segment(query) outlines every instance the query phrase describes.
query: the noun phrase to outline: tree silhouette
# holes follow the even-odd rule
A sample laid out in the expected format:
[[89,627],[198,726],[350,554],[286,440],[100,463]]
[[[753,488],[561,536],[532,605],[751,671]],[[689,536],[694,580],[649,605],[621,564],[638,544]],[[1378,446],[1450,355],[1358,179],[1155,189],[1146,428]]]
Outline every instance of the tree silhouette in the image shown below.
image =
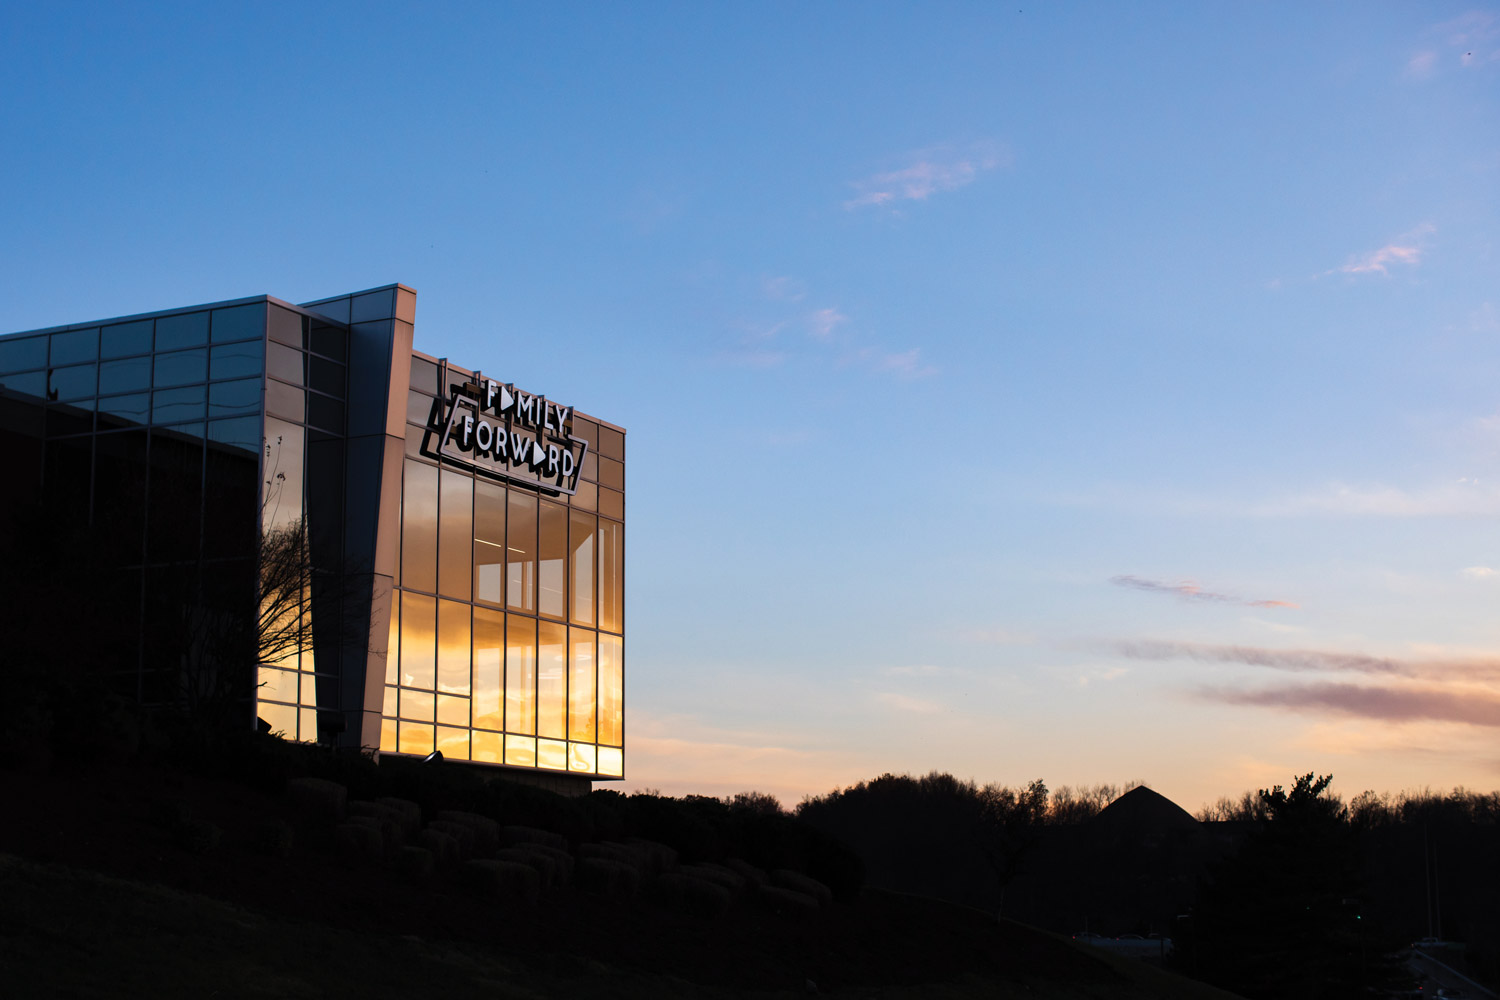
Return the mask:
[[1299,775],[1289,790],[1279,785],[1257,792],[1256,805],[1264,819],[1237,854],[1212,867],[1189,924],[1179,935],[1183,966],[1209,981],[1250,998],[1325,998],[1363,995],[1365,989],[1361,913],[1364,898],[1357,834],[1348,822],[1346,806],[1327,792],[1333,776]]

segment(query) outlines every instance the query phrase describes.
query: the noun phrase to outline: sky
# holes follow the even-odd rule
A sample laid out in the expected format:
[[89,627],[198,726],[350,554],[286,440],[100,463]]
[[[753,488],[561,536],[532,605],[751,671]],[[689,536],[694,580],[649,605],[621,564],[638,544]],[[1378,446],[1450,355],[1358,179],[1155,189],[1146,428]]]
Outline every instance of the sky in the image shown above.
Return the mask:
[[1337,791],[1500,786],[1500,5],[1479,3],[1062,4],[992,3],[10,5],[0,24],[0,332],[262,294],[298,302],[399,281],[418,290],[416,345],[627,427],[627,788],[720,794],[759,788],[789,803],[883,773],[946,771],[982,782],[1084,785],[1142,780],[1189,809],[1309,771],[1334,774]]

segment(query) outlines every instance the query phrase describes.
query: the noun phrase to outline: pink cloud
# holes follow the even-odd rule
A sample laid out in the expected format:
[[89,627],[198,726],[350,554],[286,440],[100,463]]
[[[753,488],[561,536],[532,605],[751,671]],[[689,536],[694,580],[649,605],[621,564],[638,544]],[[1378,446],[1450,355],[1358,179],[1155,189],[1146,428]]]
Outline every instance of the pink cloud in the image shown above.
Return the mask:
[[937,373],[937,368],[922,362],[920,349],[914,348],[906,351],[894,352],[875,347],[867,346],[859,349],[846,356],[846,362],[867,366],[875,371],[893,374],[899,377],[910,379],[927,377]]
[[1388,265],[1407,265],[1414,266],[1420,263],[1424,248],[1425,238],[1435,231],[1435,226],[1425,223],[1391,243],[1374,251],[1353,258],[1342,266],[1325,273],[1365,274],[1374,273],[1389,276]]
[[837,327],[847,322],[849,318],[833,308],[825,308],[816,311],[809,318],[810,334],[819,339],[827,339]]
[[1246,600],[1236,596],[1204,590],[1194,582],[1170,584],[1129,575],[1120,575],[1112,578],[1109,582],[1115,585],[1144,592],[1167,594],[1186,600],[1216,603],[1227,603],[1252,607],[1297,608],[1297,604],[1289,601],[1269,599],[1257,600]]
[[1406,65],[1406,76],[1424,80],[1455,61],[1460,68],[1470,69],[1500,62],[1500,16],[1492,11],[1472,10],[1453,19],[1432,26],[1423,33],[1429,46],[1435,44],[1437,48],[1425,48],[1412,55]]
[[1413,55],[1407,63],[1406,71],[1407,75],[1416,78],[1424,78],[1432,74],[1438,55],[1434,50],[1424,50]]
[[995,147],[984,145],[961,155],[945,150],[930,150],[918,155],[916,162],[905,168],[877,174],[851,183],[856,195],[843,204],[846,209],[884,205],[901,201],[924,201],[937,193],[957,190],[973,182],[980,173],[1010,163],[1009,155]]
[[1500,699],[1492,695],[1422,686],[1370,686],[1341,683],[1313,683],[1252,690],[1214,687],[1199,689],[1198,697],[1233,705],[1284,708],[1296,711],[1327,712],[1391,722],[1434,720],[1488,727],[1500,727]]

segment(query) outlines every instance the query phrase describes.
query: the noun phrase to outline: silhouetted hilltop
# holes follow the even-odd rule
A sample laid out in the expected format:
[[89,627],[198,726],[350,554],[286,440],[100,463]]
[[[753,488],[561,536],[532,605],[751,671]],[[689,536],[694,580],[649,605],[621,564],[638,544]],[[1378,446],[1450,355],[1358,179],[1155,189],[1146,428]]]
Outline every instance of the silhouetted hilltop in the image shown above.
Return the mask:
[[1146,786],[1140,784],[1109,804],[1087,824],[1096,833],[1112,836],[1160,837],[1172,832],[1197,833],[1201,824],[1180,806]]

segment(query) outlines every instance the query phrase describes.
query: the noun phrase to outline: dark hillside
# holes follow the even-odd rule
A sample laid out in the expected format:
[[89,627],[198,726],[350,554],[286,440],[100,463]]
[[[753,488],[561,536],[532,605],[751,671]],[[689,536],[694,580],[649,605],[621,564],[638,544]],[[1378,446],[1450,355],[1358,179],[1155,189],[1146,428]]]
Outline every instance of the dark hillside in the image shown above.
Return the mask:
[[[479,890],[461,865],[421,872],[351,848],[332,827],[279,794],[161,766],[126,764],[73,773],[3,773],[6,807],[0,815],[0,893],[8,905],[0,929],[0,961],[17,996],[126,996],[288,996],[347,995],[715,996],[820,992],[855,996],[1210,997],[1210,990],[1080,950],[1064,940],[949,904],[878,892],[862,892],[847,902],[774,906],[744,900],[711,915],[683,907],[683,898],[667,892],[669,867],[628,892],[560,882],[529,899]],[[267,843],[270,828],[291,830],[289,841]],[[568,846],[581,865],[588,841]],[[629,812],[627,797],[615,796],[614,810]]]

